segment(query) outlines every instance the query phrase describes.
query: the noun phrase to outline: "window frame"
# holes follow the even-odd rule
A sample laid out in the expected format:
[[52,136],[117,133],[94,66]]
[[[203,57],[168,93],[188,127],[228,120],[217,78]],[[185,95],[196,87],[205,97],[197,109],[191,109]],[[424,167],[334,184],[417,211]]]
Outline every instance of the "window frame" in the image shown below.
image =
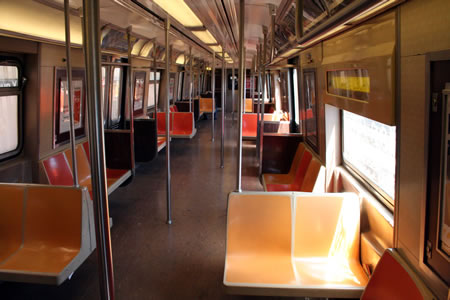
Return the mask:
[[17,111],[18,115],[17,120],[18,141],[16,149],[0,154],[0,162],[2,162],[15,157],[19,155],[22,151],[24,146],[24,127],[23,94],[24,83],[23,76],[23,66],[21,62],[17,57],[0,55],[0,66],[13,66],[17,67],[18,71],[18,87],[4,87],[0,88],[0,96],[12,96],[17,95]]
[[[124,84],[124,79],[125,81],[126,76],[124,76],[124,70],[125,69],[120,66],[112,66],[110,69],[110,81],[109,83],[110,95],[108,103],[108,118],[109,128],[114,127],[112,126],[117,126],[121,121],[123,113],[122,110],[122,100],[123,102],[122,96]],[[117,121],[112,119],[113,108],[114,86],[114,73],[115,69],[120,69],[119,90],[118,97],[119,109]]]
[[[393,212],[395,205],[395,199],[392,199],[383,189],[373,182],[353,165],[348,161],[344,157],[344,110],[340,108],[340,117],[341,149],[340,154],[343,167],[356,179],[358,183],[362,185],[367,191],[386,207]],[[395,174],[395,178],[397,179],[397,174]],[[397,173],[397,168],[395,168],[395,169]],[[394,197],[396,192],[394,191]],[[361,116],[365,118],[367,117]]]
[[[302,99],[301,108],[304,114],[304,118],[303,123],[302,130],[305,137],[305,141],[318,155],[320,147],[320,143],[318,131],[319,129],[318,124],[319,126],[319,113],[317,97],[318,96],[317,89],[317,72],[316,68],[310,68],[306,69],[302,69],[301,76],[302,86],[301,97]],[[306,86],[306,81],[305,74],[308,73],[312,73],[314,79],[315,109],[314,118],[316,130],[315,136],[316,140],[316,146],[308,137],[308,132],[306,102],[306,93],[307,91]]]
[[[147,73],[142,70],[138,70],[134,72],[134,78],[133,82],[134,86],[133,91],[133,116],[139,116],[143,114],[144,112],[145,92]],[[143,89],[142,94],[142,104],[141,108],[137,109],[135,109],[135,105],[137,94],[136,96],[137,86],[137,81],[143,79],[143,83],[142,88]]]
[[[148,87],[147,102],[146,101],[147,109],[147,113],[150,109],[151,111],[158,103],[160,93],[161,77],[161,71],[159,70],[155,70],[157,71],[150,71],[148,83]],[[149,100],[150,94],[153,98],[154,94],[154,91],[151,91],[150,86],[154,84],[155,82],[155,80],[151,79],[152,73],[156,73],[152,75],[155,77],[153,78],[158,78],[157,74],[159,74],[159,79],[156,79],[156,86],[155,88],[157,89],[156,96],[158,98],[154,99],[154,103],[153,105],[149,105]]]

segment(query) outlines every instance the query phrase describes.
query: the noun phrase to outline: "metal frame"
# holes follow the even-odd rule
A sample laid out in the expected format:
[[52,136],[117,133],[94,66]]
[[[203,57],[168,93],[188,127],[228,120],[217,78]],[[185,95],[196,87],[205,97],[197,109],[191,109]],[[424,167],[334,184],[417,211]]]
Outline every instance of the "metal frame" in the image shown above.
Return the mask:
[[226,72],[225,71],[225,64],[226,66],[225,59],[225,47],[223,47],[222,50],[222,77],[221,106],[221,117],[222,115],[221,124],[221,162],[220,164],[221,168],[224,168],[224,153],[225,133],[225,96],[226,98],[225,89],[226,89],[225,76]]
[[262,173],[262,158],[263,146],[264,124],[265,103],[266,93],[266,71],[265,62],[267,55],[267,42],[268,28],[265,26],[263,26],[263,32],[264,36],[263,41],[263,47],[261,63],[261,74],[262,72],[261,79],[262,77],[261,86],[262,90],[261,113],[261,118],[259,123],[260,125],[259,132],[259,139],[258,143],[259,147],[259,175],[263,174]]
[[245,100],[244,92],[245,88],[244,83],[245,75],[244,44],[244,33],[245,11],[245,0],[240,0],[239,3],[239,88],[238,123],[238,138],[237,145],[238,149],[237,153],[238,157],[237,162],[237,177],[236,188],[237,192],[242,192],[242,117],[243,119],[242,112],[243,108],[242,107]]
[[215,106],[216,108],[215,101],[215,53],[213,50],[212,61],[211,79],[212,99],[212,107],[211,118],[212,122],[211,135],[211,141],[213,141],[214,143],[215,131],[214,133],[215,127],[214,117],[215,115]]
[[128,62],[129,66],[127,68],[127,77],[129,96],[128,106],[129,110],[129,118],[130,140],[130,148],[132,167],[131,169],[133,177],[135,174],[135,160],[134,137],[134,83],[132,73],[132,47],[131,34],[132,28],[131,26],[127,28],[128,55]]
[[166,17],[165,24],[165,64],[166,70],[165,74],[166,94],[166,110],[165,114],[166,120],[166,156],[167,178],[166,186],[167,188],[167,224],[172,224],[171,211],[171,174],[170,151],[170,94],[169,76],[170,70],[170,57],[169,40],[170,20]]

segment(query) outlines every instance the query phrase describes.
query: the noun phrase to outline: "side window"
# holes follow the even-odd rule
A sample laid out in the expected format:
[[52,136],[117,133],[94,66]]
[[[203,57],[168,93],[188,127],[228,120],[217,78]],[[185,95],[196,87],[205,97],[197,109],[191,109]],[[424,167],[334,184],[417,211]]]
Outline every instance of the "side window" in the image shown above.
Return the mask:
[[303,73],[303,84],[304,90],[303,107],[303,112],[305,120],[305,132],[306,140],[310,146],[316,150],[317,153],[319,147],[318,143],[317,122],[316,92],[315,71],[313,70],[305,70]]
[[156,103],[155,96],[155,87],[156,89],[156,99],[158,99],[159,95],[160,76],[160,72],[156,72],[156,84],[155,86],[154,78],[155,74],[154,72],[150,72],[150,76],[148,94],[147,108],[153,107]]
[[396,142],[396,127],[386,125],[358,115],[343,110],[342,131],[343,155],[344,163],[354,171],[367,183],[386,199],[390,204],[394,205],[395,188]]
[[114,67],[113,70],[112,81],[111,104],[110,115],[110,119],[113,124],[117,124],[120,120],[121,99],[122,79],[122,69],[119,67]]
[[293,70],[292,68],[293,88],[293,95],[294,107],[295,123],[297,128],[300,128],[300,113],[299,98],[298,93],[299,89],[298,84],[298,75],[297,70],[295,67]]

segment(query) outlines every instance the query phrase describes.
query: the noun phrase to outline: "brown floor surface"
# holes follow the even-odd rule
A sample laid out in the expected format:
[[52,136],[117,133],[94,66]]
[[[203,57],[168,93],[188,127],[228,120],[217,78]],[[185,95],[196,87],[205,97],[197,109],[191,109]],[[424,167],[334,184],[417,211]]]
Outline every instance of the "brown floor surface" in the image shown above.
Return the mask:
[[[231,127],[231,120],[226,120],[225,165],[223,171],[220,167],[220,122],[216,122],[216,141],[211,143],[211,120],[202,120],[197,124],[198,134],[191,140],[182,139],[172,140],[172,191],[173,225],[169,226],[165,224],[166,211],[165,154],[164,149],[153,162],[138,165],[136,176],[130,184],[115,191],[110,197],[110,214],[113,218],[112,238],[116,299],[255,299],[259,297],[228,296],[222,284],[225,252],[227,194],[236,188],[236,144],[237,126]],[[0,283],[0,299],[99,299],[96,257],[95,251],[71,277],[59,287],[5,282]],[[245,142],[243,149],[243,190],[263,190],[257,178],[256,152],[254,143]]]

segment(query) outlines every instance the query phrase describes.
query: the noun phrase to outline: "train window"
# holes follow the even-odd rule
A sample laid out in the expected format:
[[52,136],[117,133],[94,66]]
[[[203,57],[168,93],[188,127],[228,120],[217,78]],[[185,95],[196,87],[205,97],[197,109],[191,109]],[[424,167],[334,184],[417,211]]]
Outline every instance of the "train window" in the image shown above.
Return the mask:
[[107,123],[106,122],[107,116],[106,111],[107,113],[107,110],[105,106],[105,100],[107,97],[106,80],[107,80],[106,75],[107,70],[105,66],[103,66],[102,69],[102,95],[102,105],[101,105],[103,112],[103,124]]
[[2,157],[1,155],[15,150],[18,148],[19,142],[19,108],[18,110],[19,100],[18,95],[11,95],[9,96],[0,96],[0,118],[1,122],[0,127],[0,136],[2,137],[2,141],[0,144],[0,158]]
[[121,109],[120,102],[121,89],[122,77],[122,69],[119,67],[114,67],[113,70],[113,77],[111,107],[111,111],[110,118],[113,123],[118,123],[120,119],[120,107]]
[[178,77],[177,94],[177,100],[182,100],[182,91],[183,81],[184,73],[186,72],[180,72],[179,74],[178,72]]
[[17,66],[3,65],[1,66],[0,67],[0,88],[9,88],[18,87],[19,70]]
[[169,73],[169,102],[174,101],[175,89],[175,85],[176,73]]
[[145,71],[141,71],[139,72],[135,72],[134,89],[134,105],[133,103],[134,111],[134,115],[138,115],[143,113],[144,91],[145,93],[145,81],[146,73]]
[[[153,107],[155,104],[155,86],[154,79],[155,77],[154,72],[150,72],[149,88],[148,93],[148,98],[147,107]],[[156,72],[156,98],[157,100],[159,96],[160,76],[160,72]]]
[[368,183],[372,187],[392,204],[394,199],[395,191],[395,168],[396,162],[395,158],[396,144],[396,130],[395,126],[389,126],[355,114],[343,110],[343,157],[345,164],[360,175],[364,181]]
[[305,130],[306,140],[310,146],[312,146],[317,152],[318,150],[317,120],[316,95],[315,70],[305,70],[303,74],[303,78],[304,92],[303,110],[305,121]]
[[363,101],[369,101],[370,85],[370,78],[367,69],[348,69],[346,70],[341,70],[327,71],[327,92],[332,95]]

